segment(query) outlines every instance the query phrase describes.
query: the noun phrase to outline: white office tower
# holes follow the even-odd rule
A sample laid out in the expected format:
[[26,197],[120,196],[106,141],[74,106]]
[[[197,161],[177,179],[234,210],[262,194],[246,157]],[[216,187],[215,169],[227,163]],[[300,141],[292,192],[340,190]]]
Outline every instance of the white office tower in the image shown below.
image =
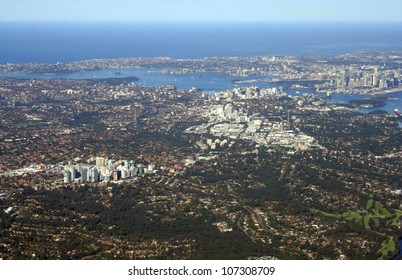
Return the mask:
[[76,179],[76,175],[77,171],[75,167],[76,166],[70,166],[70,170],[69,170],[71,174],[71,181],[74,181]]
[[233,105],[231,104],[227,104],[225,107],[225,117],[227,118],[231,118],[233,107]]
[[64,179],[64,183],[69,184],[71,183],[71,172],[69,171],[65,171],[64,173],[63,171]]
[[130,177],[130,173],[127,168],[123,167],[121,170],[121,177],[122,179],[126,179]]

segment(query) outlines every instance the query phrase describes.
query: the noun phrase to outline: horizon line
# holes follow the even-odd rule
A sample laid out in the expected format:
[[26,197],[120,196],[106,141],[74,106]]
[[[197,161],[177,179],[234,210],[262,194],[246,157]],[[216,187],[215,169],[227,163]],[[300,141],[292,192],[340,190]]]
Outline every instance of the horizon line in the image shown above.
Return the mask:
[[37,20],[0,20],[0,23],[165,23],[187,23],[210,24],[225,23],[230,24],[234,23],[245,24],[249,23],[253,24],[272,23],[290,24],[295,23],[338,23],[342,24],[353,23],[402,23],[402,20],[394,21],[395,20],[383,21],[374,20],[372,21],[364,21],[358,20],[354,21],[344,20],[333,20],[335,21],[326,20],[322,21],[318,20],[297,20],[283,21],[279,20],[273,21],[257,21],[259,20],[251,21],[218,21],[210,21],[196,20],[192,21],[186,20],[178,21],[170,20],[166,21],[162,20],[148,20],[140,21],[110,20],[88,21],[84,20],[80,21],[73,21],[45,20],[41,21]]

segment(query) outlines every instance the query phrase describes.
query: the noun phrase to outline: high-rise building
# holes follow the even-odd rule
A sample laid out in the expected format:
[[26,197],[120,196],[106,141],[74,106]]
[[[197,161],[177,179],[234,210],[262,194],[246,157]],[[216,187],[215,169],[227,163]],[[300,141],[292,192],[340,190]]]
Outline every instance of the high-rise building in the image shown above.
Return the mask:
[[109,182],[111,180],[111,176],[109,175],[104,175],[103,180],[105,182]]
[[124,160],[122,163],[122,166],[126,168],[127,169],[129,169],[129,161],[128,160]]
[[369,75],[366,73],[364,73],[363,76],[363,82],[362,86],[368,86],[369,84]]
[[374,74],[378,79],[379,72],[378,74],[378,69],[376,66],[374,69]]
[[74,181],[77,177],[77,171],[75,167],[76,166],[71,165],[69,170],[71,174],[71,181]]
[[231,104],[227,104],[225,107],[225,117],[230,118],[232,114],[233,109],[233,105]]
[[378,83],[378,79],[379,75],[378,72],[378,68],[374,68],[374,70],[372,82],[372,86],[376,87]]
[[108,167],[101,167],[103,168],[99,168],[101,169],[99,170],[102,175],[110,174],[111,171],[110,170]]
[[252,99],[253,97],[252,93],[252,89],[253,88],[249,87],[246,89],[246,93],[245,98],[248,99]]
[[129,173],[128,169],[124,168],[121,170],[121,177],[122,179],[126,179],[130,177],[130,173]]
[[69,184],[71,183],[71,175],[70,171],[66,171],[62,174],[64,175],[64,183]]
[[380,89],[384,89],[388,87],[387,82],[385,77],[384,77],[380,79],[379,83],[379,87]]
[[344,84],[347,88],[348,87],[350,83],[350,72],[348,69],[344,71],[344,80],[343,78]]
[[120,180],[121,176],[121,171],[117,170],[115,170],[114,172],[113,170],[112,177],[114,181],[116,181]]
[[115,162],[117,162],[113,159],[111,159],[107,161],[107,167],[112,170],[113,169],[115,168]]
[[102,157],[96,157],[96,167],[100,167],[98,168],[106,166],[106,159]]
[[99,180],[99,172],[97,168],[98,167],[94,167],[90,168],[88,172],[89,174],[89,178],[88,178],[89,180],[87,181],[94,182],[98,182]]
[[130,170],[130,177],[134,177],[138,175],[138,171],[136,167],[135,167],[131,169]]
[[81,175],[81,182],[85,182],[87,181],[88,173],[88,168],[84,166],[82,166],[80,171]]

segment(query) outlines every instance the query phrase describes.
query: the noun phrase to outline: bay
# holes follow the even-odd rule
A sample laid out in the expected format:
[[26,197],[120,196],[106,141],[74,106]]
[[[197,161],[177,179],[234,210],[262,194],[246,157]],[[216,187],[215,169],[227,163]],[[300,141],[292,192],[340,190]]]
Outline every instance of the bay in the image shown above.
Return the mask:
[[164,73],[159,69],[133,68],[131,69],[107,69],[101,70],[80,72],[55,74],[51,73],[39,74],[13,73],[0,73],[0,77],[4,77],[22,79],[54,79],[58,78],[67,79],[98,79],[113,78],[132,77],[134,76],[140,79],[136,84],[147,86],[162,86],[171,84],[175,85],[178,89],[188,89],[194,87],[202,89],[207,92],[212,91],[222,91],[231,89],[236,86],[231,81],[242,79],[248,79],[250,78],[238,77],[231,77],[221,73],[212,72],[208,72],[184,74],[170,74]]
[[[229,76],[222,73],[212,72],[202,72],[183,74],[171,74],[165,73],[160,69],[133,68],[131,69],[107,69],[101,70],[80,72],[51,74],[52,73],[38,74],[14,73],[0,73],[0,77],[4,77],[22,79],[53,79],[57,78],[70,79],[97,79],[127,77],[135,76],[141,79],[134,84],[149,86],[162,86],[171,84],[176,86],[179,89],[199,88],[206,92],[226,91],[238,87],[242,87],[257,86],[261,88],[276,87],[282,87],[287,94],[294,96],[305,94],[314,94],[314,88],[292,88],[293,82],[288,82],[272,83],[265,81],[269,76],[259,76],[241,77]],[[392,98],[392,100],[385,100],[385,105],[380,107],[356,109],[356,111],[363,113],[368,113],[377,110],[384,110],[390,114],[394,114],[394,109],[398,108],[402,110],[402,91],[376,96],[368,95],[337,93],[333,93],[328,101],[330,103],[348,103],[348,101],[359,99],[366,99],[378,97],[383,97]]]

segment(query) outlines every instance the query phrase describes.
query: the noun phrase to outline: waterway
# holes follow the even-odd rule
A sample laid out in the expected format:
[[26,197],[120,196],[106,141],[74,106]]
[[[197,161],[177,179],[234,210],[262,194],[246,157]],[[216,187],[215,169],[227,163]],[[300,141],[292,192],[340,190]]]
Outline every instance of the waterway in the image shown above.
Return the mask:
[[[273,77],[267,76],[259,76],[243,77],[229,76],[222,73],[214,72],[206,72],[182,74],[169,74],[164,72],[160,69],[134,68],[128,69],[108,69],[92,71],[52,74],[54,73],[37,74],[15,73],[0,73],[0,77],[7,77],[21,79],[53,79],[57,78],[72,79],[97,79],[126,77],[130,77],[134,76],[140,79],[136,84],[147,86],[161,86],[171,84],[175,85],[179,89],[199,88],[207,92],[225,91],[238,87],[257,86],[262,88],[282,86],[286,93],[293,96],[308,93],[314,93],[314,88],[292,88],[293,83],[289,82],[275,83],[269,82],[266,80]],[[355,110],[364,113],[368,113],[375,110],[384,110],[390,114],[394,114],[394,109],[398,108],[402,110],[402,91],[388,94],[380,96],[391,97],[391,100],[385,100],[385,105],[380,107],[372,108],[364,108]],[[328,101],[331,103],[348,103],[348,101],[356,99],[373,98],[372,95],[333,93]]]
[[[194,87],[203,89],[205,91],[222,91],[231,89],[236,85],[231,82],[234,80],[249,80],[249,77],[231,77],[222,73],[210,72],[183,74],[168,74],[159,69],[135,68],[129,68],[127,69],[108,69],[91,71],[68,73],[59,73],[55,74],[51,73],[39,74],[13,73],[0,73],[0,77],[8,77],[22,79],[52,79],[56,78],[75,79],[100,79],[109,78],[130,77],[134,76],[140,79],[136,84],[147,86],[161,86],[171,84],[175,85],[179,89],[188,89]],[[243,86],[240,83],[236,86]]]

